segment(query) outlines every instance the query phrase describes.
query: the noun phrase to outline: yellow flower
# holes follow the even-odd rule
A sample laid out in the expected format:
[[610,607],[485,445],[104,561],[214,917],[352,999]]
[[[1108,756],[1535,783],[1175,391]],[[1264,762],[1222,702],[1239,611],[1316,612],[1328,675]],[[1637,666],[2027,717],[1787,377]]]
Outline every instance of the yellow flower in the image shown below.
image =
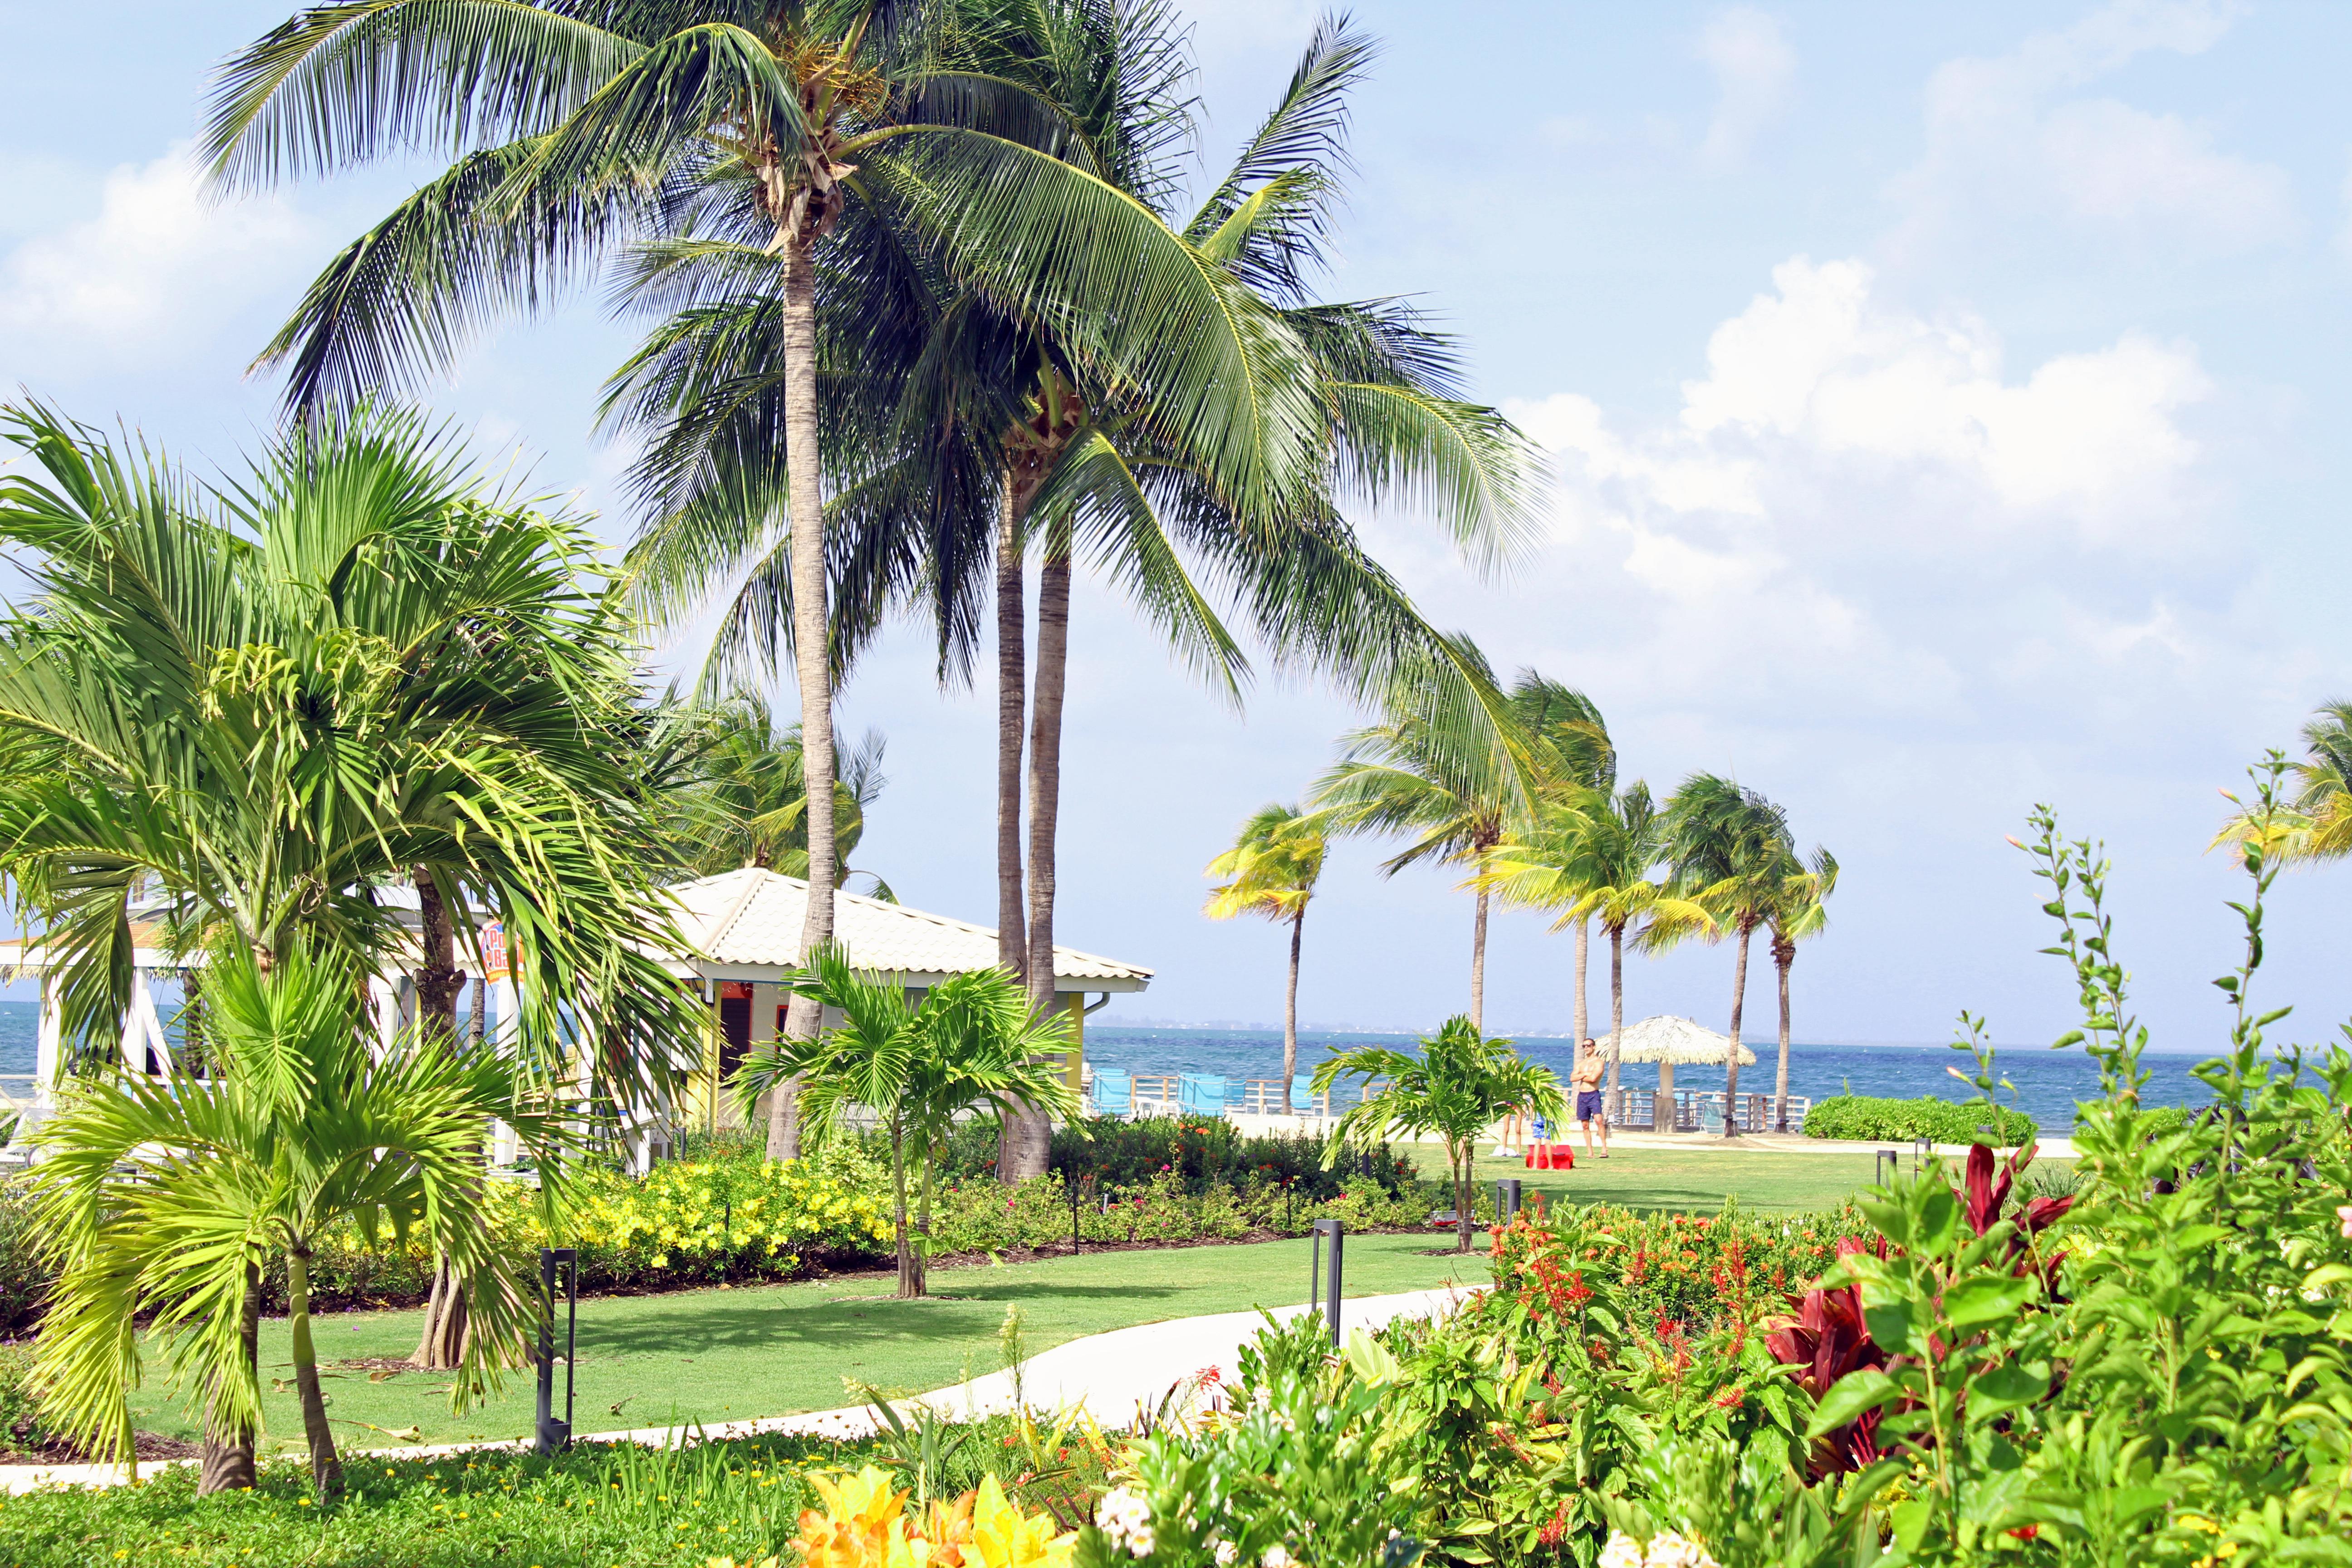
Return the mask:
[[869,1464],[855,1475],[809,1478],[824,1504],[824,1511],[807,1510],[800,1518],[800,1534],[792,1544],[803,1556],[804,1568],[889,1568],[908,1561],[908,1550],[901,1515],[907,1494],[893,1489],[887,1473]]
[[1044,1514],[1027,1519],[1007,1500],[994,1475],[985,1478],[971,1506],[971,1543],[966,1560],[974,1568],[1069,1568],[1078,1537],[1075,1531],[1055,1535],[1053,1519]]

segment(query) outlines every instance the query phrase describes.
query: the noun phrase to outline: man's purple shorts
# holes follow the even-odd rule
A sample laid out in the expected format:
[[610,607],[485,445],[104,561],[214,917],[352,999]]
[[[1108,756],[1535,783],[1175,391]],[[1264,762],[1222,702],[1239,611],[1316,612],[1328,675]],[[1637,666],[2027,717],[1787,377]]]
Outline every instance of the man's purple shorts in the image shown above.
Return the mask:
[[1602,1113],[1602,1094],[1598,1090],[1584,1090],[1579,1092],[1576,1098],[1576,1119],[1580,1122],[1595,1121],[1601,1118]]

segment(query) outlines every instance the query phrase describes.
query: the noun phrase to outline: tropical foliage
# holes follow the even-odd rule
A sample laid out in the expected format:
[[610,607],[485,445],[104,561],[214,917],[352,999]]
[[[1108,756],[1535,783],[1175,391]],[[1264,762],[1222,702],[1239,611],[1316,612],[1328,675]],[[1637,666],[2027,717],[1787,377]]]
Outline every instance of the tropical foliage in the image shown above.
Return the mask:
[[[1040,1106],[1066,1119],[1078,1114],[1078,1100],[1063,1064],[1071,1044],[1066,1014],[1033,1015],[1024,988],[1006,972],[991,969],[950,976],[912,1001],[903,976],[866,977],[852,968],[845,953],[830,945],[818,948],[795,987],[839,1014],[843,1021],[811,1042],[782,1041],[772,1053],[746,1059],[738,1089],[746,1102],[788,1080],[798,1080],[803,1113],[821,1136],[844,1133],[854,1110],[874,1117],[888,1150],[901,1297],[921,1297],[938,1167],[957,1117],[979,1110],[1000,1122],[1024,1105]],[[908,1189],[910,1163],[918,1186],[910,1212]]]
[[2021,1111],[1976,1101],[1958,1102],[1927,1096],[1907,1100],[1849,1095],[1815,1100],[1807,1113],[1801,1131],[1813,1138],[1908,1142],[1922,1138],[1945,1145],[1986,1142],[1997,1147],[2017,1147],[2029,1142],[2039,1131],[2033,1120]]
[[254,1336],[264,1268],[285,1267],[293,1364],[316,1488],[323,1500],[341,1490],[341,1471],[322,1397],[310,1322],[309,1264],[323,1234],[341,1225],[427,1243],[470,1288],[466,1360],[450,1389],[454,1408],[495,1384],[500,1366],[520,1358],[542,1307],[518,1289],[486,1210],[477,1159],[492,1119],[504,1120],[541,1162],[541,1204],[550,1215],[562,1207],[561,1108],[519,1101],[513,1072],[489,1058],[465,1061],[414,1034],[379,1050],[362,1026],[353,970],[295,945],[277,953],[268,971],[238,946],[217,949],[208,974],[215,1047],[226,1070],[215,1081],[165,1084],[125,1073],[71,1089],[43,1132],[47,1158],[35,1176],[41,1226],[61,1265],[37,1342],[47,1419],[61,1435],[92,1451],[129,1460],[133,1440],[127,1396],[156,1348],[220,1445],[249,1449],[261,1415]]
[[[684,861],[693,869],[708,875],[751,866],[805,879],[809,865],[804,752],[798,726],[779,726],[768,702],[755,693],[740,692],[711,705],[684,707],[671,717],[688,761],[676,785],[662,797]],[[834,742],[838,774],[835,793],[837,889],[858,875],[866,878],[871,896],[894,903],[897,898],[881,876],[847,864],[865,831],[866,814],[887,784],[881,771],[886,742],[871,730],[854,748]]]
[[[1785,813],[1758,792],[1716,774],[1697,773],[1686,780],[1671,800],[1667,813],[1669,849],[1677,884],[1710,918],[1710,934],[1735,942],[1733,996],[1727,1038],[1741,1042],[1750,943],[1754,932],[1766,922],[1796,859]],[[1724,1135],[1735,1136],[1739,1052],[1727,1053]]]
[[1565,1112],[1565,1098],[1553,1073],[1517,1056],[1507,1039],[1484,1037],[1466,1016],[1456,1016],[1421,1041],[1418,1055],[1379,1047],[1360,1047],[1336,1054],[1318,1068],[1311,1082],[1317,1094],[1328,1093],[1341,1079],[1355,1078],[1363,1090],[1363,1098],[1339,1119],[1327,1149],[1326,1163],[1337,1163],[1349,1146],[1388,1141],[1391,1137],[1437,1134],[1444,1142],[1453,1193],[1458,1251],[1469,1252],[1474,1222],[1472,1168],[1477,1139],[1500,1118],[1516,1110],[1559,1120]]

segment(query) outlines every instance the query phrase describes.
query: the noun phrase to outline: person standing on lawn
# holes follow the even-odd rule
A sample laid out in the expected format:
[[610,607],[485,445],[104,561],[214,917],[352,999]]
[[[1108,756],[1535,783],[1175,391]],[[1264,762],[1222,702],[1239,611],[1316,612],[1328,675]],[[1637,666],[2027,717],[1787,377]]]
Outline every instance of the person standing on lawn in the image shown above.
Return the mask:
[[1570,1081],[1575,1090],[1575,1115],[1583,1132],[1584,1148],[1589,1158],[1592,1154],[1592,1128],[1597,1121],[1601,1131],[1601,1158],[1608,1158],[1608,1127],[1601,1086],[1607,1067],[1593,1037],[1582,1039],[1579,1055],[1571,1069]]

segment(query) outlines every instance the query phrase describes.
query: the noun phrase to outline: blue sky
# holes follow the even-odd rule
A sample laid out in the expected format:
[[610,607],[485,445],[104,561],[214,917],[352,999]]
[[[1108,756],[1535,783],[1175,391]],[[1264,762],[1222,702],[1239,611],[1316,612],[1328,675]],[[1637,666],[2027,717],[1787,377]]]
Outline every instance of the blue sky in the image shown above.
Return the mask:
[[[2037,799],[2112,847],[2124,952],[2159,1040],[2183,1049],[2219,1037],[2213,976],[2234,956],[2229,868],[2201,851],[2244,764],[2352,680],[2344,616],[2347,301],[2352,301],[2352,107],[2336,89],[2352,10],[2311,5],[2149,4],[2094,6],[1364,5],[1387,53],[1356,111],[1360,167],[1334,293],[1418,293],[1466,342],[1479,385],[1557,455],[1558,491],[1543,539],[1498,581],[1472,574],[1413,517],[1360,520],[1434,619],[1473,632],[1502,668],[1531,663],[1601,701],[1633,774],[1664,789],[1691,769],[1727,770],[1776,797],[1846,868],[1832,926],[1795,970],[1801,1038],[1935,1040],[1964,1005],[2017,1042],[2064,1028],[2070,989],[2042,945],[2035,884],[2005,842]],[[0,114],[0,382],[144,431],[189,457],[228,461],[268,423],[273,389],[241,370],[323,260],[416,176],[384,169],[221,208],[199,196],[181,160],[210,64],[284,14],[257,4],[40,6],[0,4],[14,65]],[[1238,716],[1188,684],[1098,583],[1077,597],[1062,879],[1065,941],[1157,967],[1161,981],[1120,1016],[1276,1018],[1282,942],[1271,930],[1202,921],[1200,868],[1255,805],[1297,795],[1355,716],[1320,690],[1264,682]],[[890,784],[861,854],[919,906],[985,921],[992,910],[992,712],[985,693],[939,693],[919,629],[908,627],[856,676],[842,722],[888,733]],[[1309,1020],[1423,1026],[1462,1005],[1469,904],[1441,873],[1378,878],[1374,846],[1349,846],[1308,921],[1302,1010]],[[612,482],[627,456],[590,441],[593,391],[631,340],[593,298],[484,342],[432,402],[559,489],[580,489],[617,543],[633,527]],[[1286,76],[1315,11],[1287,0],[1195,4],[1208,160],[1241,135]],[[2272,923],[2272,990],[2315,1039],[2352,1008],[2345,870],[2286,879]],[[1565,1028],[1567,944],[1532,915],[1500,915],[1488,972],[1490,1026]],[[1628,1016],[1685,1011],[1721,1026],[1729,954],[1700,949],[1631,966]],[[1769,1026],[1769,984],[1756,986],[1750,1027]]]

